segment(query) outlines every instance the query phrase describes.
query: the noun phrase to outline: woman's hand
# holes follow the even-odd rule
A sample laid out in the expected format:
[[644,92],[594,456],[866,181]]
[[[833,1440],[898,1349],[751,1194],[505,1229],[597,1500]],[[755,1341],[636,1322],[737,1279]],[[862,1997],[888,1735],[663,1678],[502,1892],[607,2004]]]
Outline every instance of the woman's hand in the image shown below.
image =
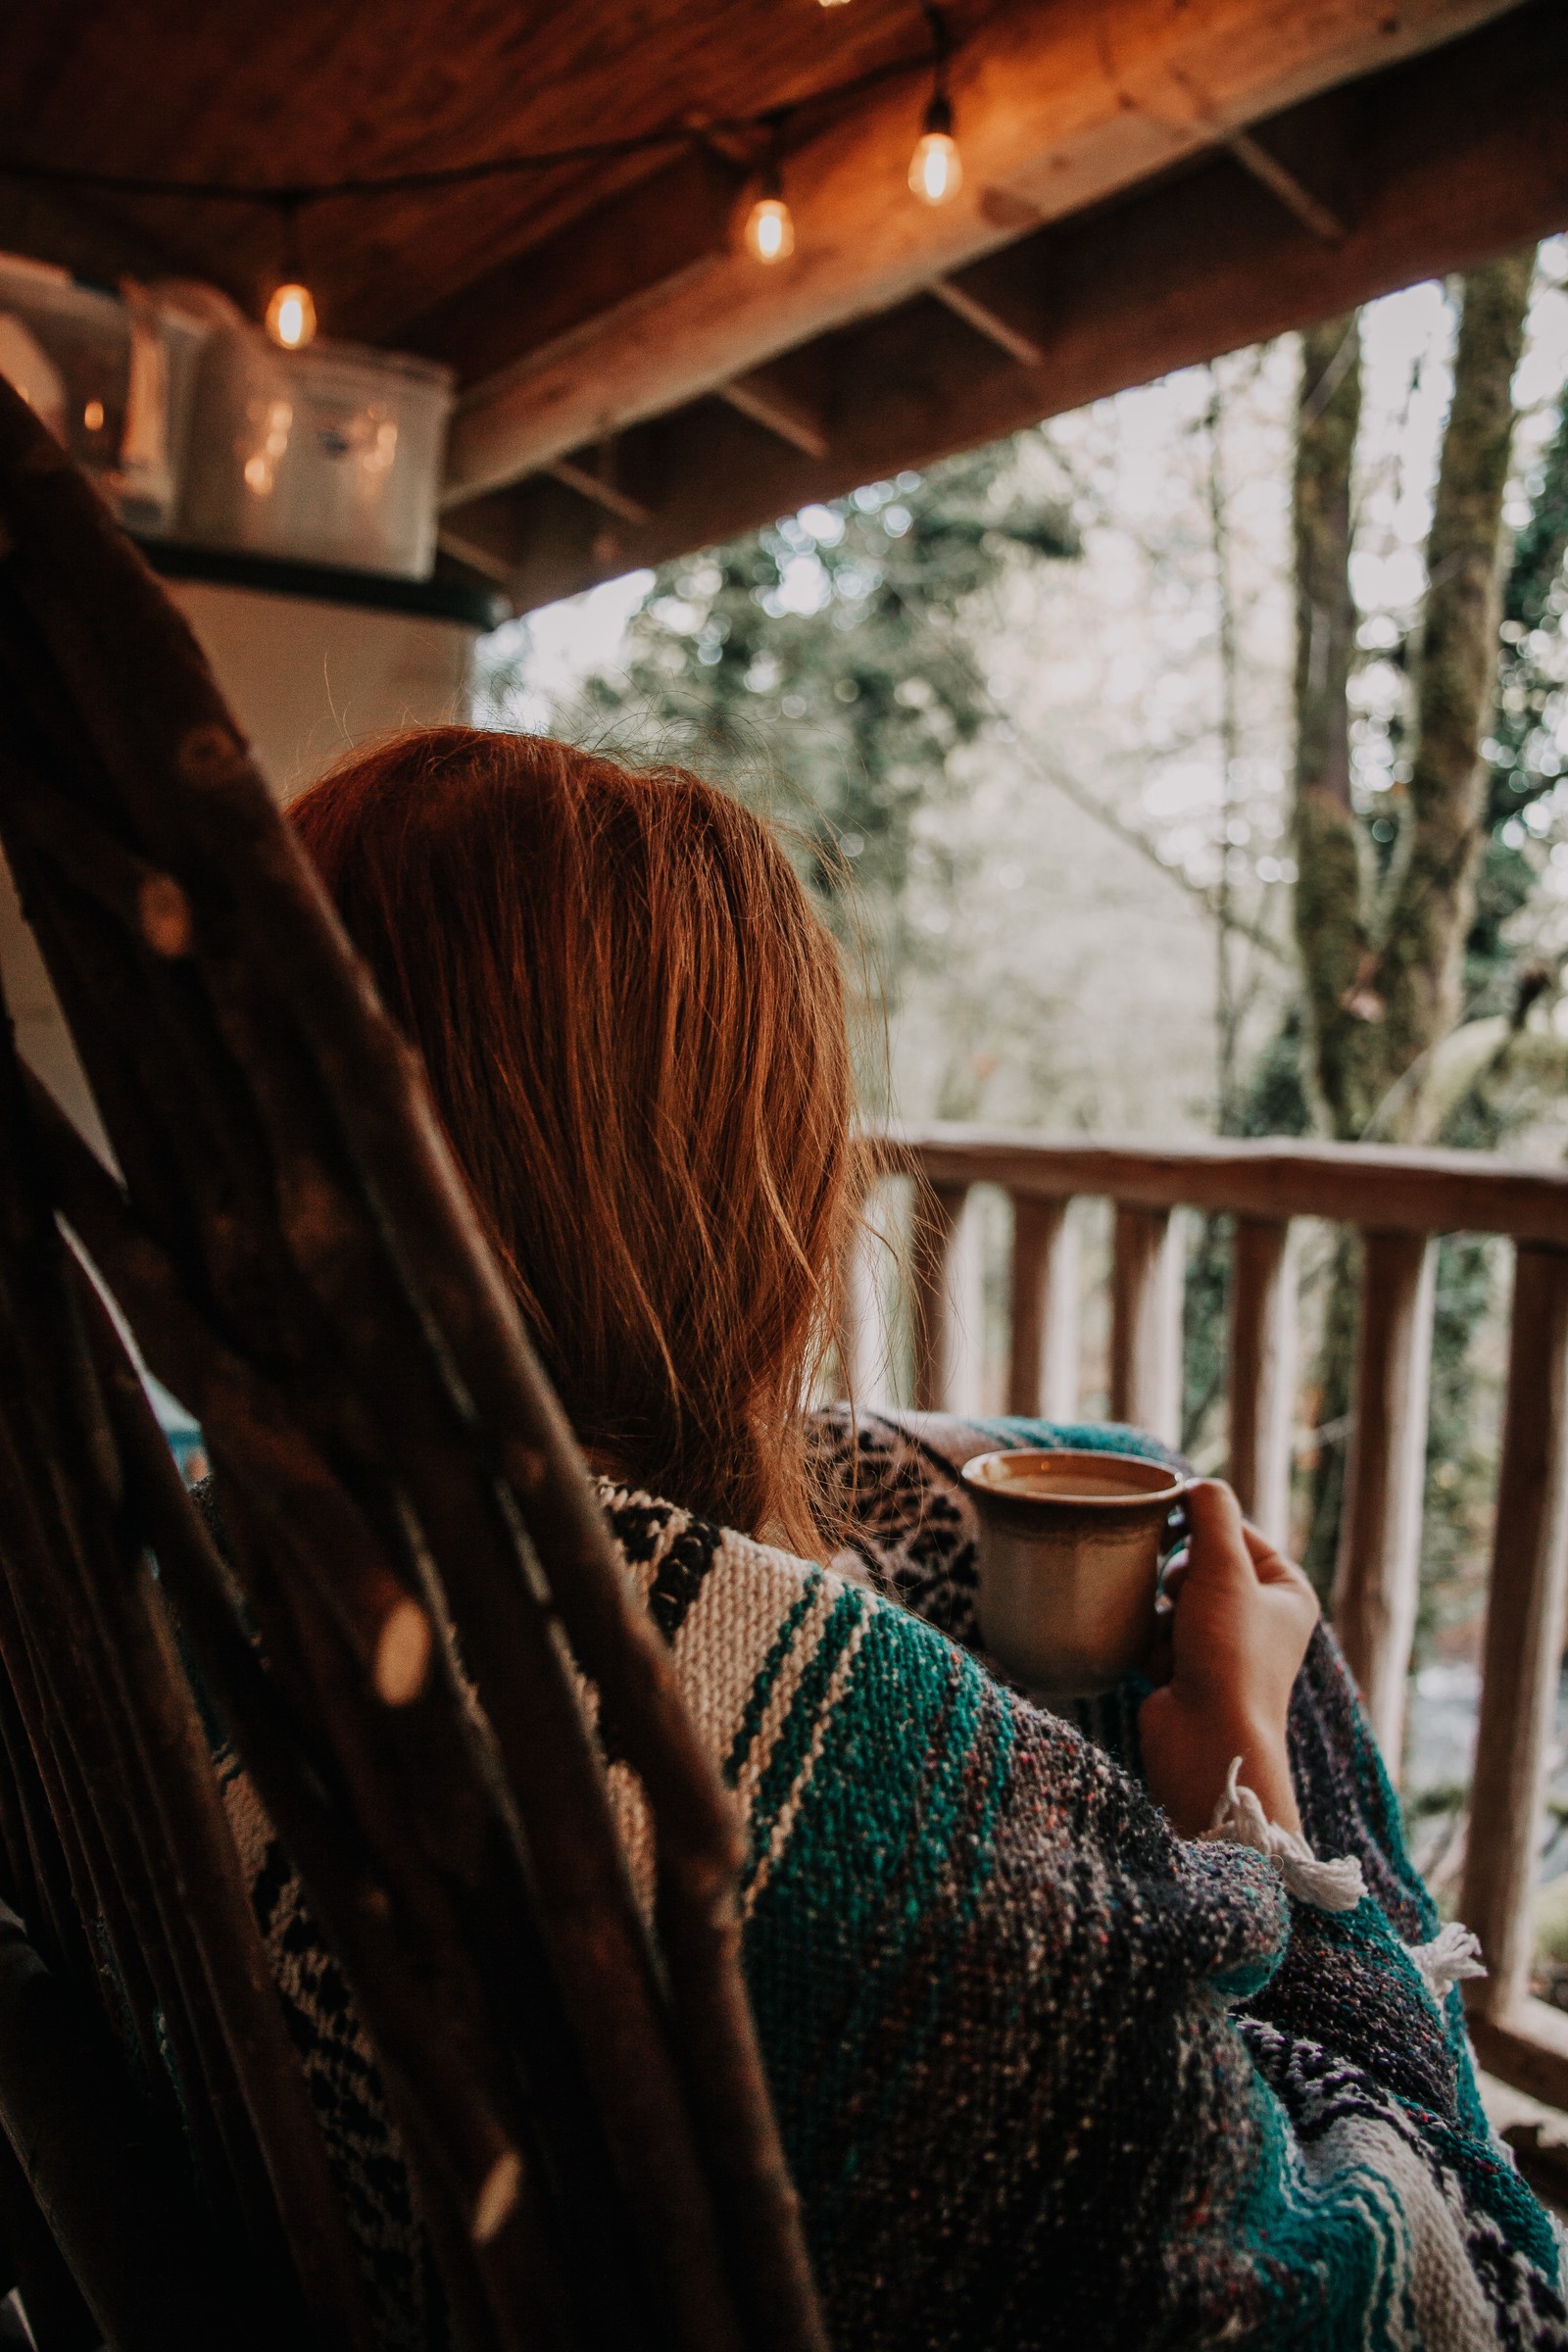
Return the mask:
[[1140,1709],[1140,1738],[1148,1785],[1181,1836],[1193,1836],[1209,1827],[1233,1759],[1242,1757],[1242,1781],[1253,1789],[1271,1820],[1298,1835],[1300,1822],[1289,1770],[1286,1726],[1291,1691],[1319,1613],[1317,1599],[1304,1576],[1245,1523],[1234,1493],[1218,1480],[1196,1482],[1187,1494],[1190,1535],[1187,1564],[1173,1570],[1166,1587],[1174,1602],[1165,1640],[1152,1671],[1158,1685]]

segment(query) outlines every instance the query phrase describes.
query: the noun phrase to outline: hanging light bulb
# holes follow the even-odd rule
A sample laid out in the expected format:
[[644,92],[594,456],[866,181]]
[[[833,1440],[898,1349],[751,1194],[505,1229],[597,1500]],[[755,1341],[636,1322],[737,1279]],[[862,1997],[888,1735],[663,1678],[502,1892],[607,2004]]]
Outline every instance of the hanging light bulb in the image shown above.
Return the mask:
[[912,193],[929,205],[936,206],[955,198],[962,185],[962,163],[953,132],[952,105],[944,91],[936,91],[925,113],[922,131],[909,165],[908,183]]
[[795,248],[794,222],[783,193],[782,172],[783,117],[774,117],[770,123],[770,149],[761,175],[760,191],[748,216],[743,235],[747,248],[757,260],[768,266],[789,259]]
[[303,349],[313,341],[317,331],[316,306],[309,288],[301,282],[289,281],[278,284],[269,300],[265,322],[268,334],[279,348],[291,351]]
[[292,191],[278,197],[281,270],[265,314],[266,332],[278,347],[289,352],[303,349],[314,340],[318,325],[316,306],[301,265],[299,226],[303,198]]
[[788,207],[780,195],[764,194],[753,205],[745,226],[745,243],[755,258],[765,265],[787,260],[794,251],[795,237],[793,220]]

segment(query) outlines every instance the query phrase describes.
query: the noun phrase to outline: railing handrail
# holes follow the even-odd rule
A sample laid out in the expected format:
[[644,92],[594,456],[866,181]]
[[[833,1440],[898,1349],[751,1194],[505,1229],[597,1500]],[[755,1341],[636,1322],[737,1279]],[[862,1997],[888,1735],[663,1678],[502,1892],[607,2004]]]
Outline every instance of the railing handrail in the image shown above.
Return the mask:
[[1568,1249],[1568,1173],[1520,1165],[1491,1153],[1310,1141],[1200,1139],[1171,1146],[1117,1139],[1058,1139],[1022,1130],[991,1129],[952,1121],[883,1129],[875,1139],[879,1165],[886,1174],[916,1169],[937,1187],[990,1182],[1019,1197],[1052,1200],[1092,1196],[1155,1209],[1190,1207],[1270,1220],[1309,1215],[1369,1229],[1422,1233],[1477,1232]]

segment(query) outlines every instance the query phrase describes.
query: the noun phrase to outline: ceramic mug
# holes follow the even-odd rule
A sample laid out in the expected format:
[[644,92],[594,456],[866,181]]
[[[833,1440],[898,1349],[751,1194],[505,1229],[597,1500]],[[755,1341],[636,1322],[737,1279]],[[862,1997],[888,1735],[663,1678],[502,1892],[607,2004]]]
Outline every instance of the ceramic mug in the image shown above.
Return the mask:
[[1025,1687],[1046,1698],[1090,1695],[1106,1690],[1147,1661],[1158,1629],[1160,1575],[1184,1540],[1187,1481],[1162,1463],[1115,1451],[1008,1449],[973,1457],[960,1473],[980,1518],[977,1616],[984,1647]]

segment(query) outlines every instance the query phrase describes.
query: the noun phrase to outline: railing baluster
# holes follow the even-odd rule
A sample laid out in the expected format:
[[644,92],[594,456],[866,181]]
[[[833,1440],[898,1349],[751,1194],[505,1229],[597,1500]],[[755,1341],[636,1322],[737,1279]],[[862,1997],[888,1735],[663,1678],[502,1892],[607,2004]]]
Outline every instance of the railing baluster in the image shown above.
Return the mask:
[[1336,1627],[1392,1776],[1397,1781],[1400,1769],[1407,1673],[1415,1624],[1427,1429],[1436,1241],[1418,1234],[1381,1230],[1365,1232],[1360,1325],[1350,1450],[1333,1606]]
[[1229,1478],[1249,1518],[1273,1544],[1288,1545],[1297,1328],[1295,1274],[1288,1220],[1236,1219],[1233,1248],[1230,1312],[1229,1401]]
[[1070,1422],[1078,1406],[1077,1248],[1067,1200],[1014,1196],[1011,1275],[1011,1323],[1006,1411],[1012,1414]]
[[933,1185],[917,1181],[914,1192],[910,1252],[914,1405],[917,1410],[942,1410],[949,1404],[954,1353],[954,1320],[950,1277],[955,1243],[968,1189],[966,1185]]
[[1508,1381],[1484,1652],[1483,1678],[1461,1915],[1482,1940],[1490,1975],[1476,1985],[1476,2008],[1489,2019],[1505,2015],[1526,1992],[1530,1958],[1529,1914],[1548,1740],[1563,1644],[1565,1577],[1568,1573],[1568,1252],[1522,1244],[1516,1253]]
[[1110,1390],[1110,1419],[1131,1423],[1173,1445],[1180,1441],[1182,1391],[1182,1234],[1172,1211],[1117,1202],[1114,1219]]

